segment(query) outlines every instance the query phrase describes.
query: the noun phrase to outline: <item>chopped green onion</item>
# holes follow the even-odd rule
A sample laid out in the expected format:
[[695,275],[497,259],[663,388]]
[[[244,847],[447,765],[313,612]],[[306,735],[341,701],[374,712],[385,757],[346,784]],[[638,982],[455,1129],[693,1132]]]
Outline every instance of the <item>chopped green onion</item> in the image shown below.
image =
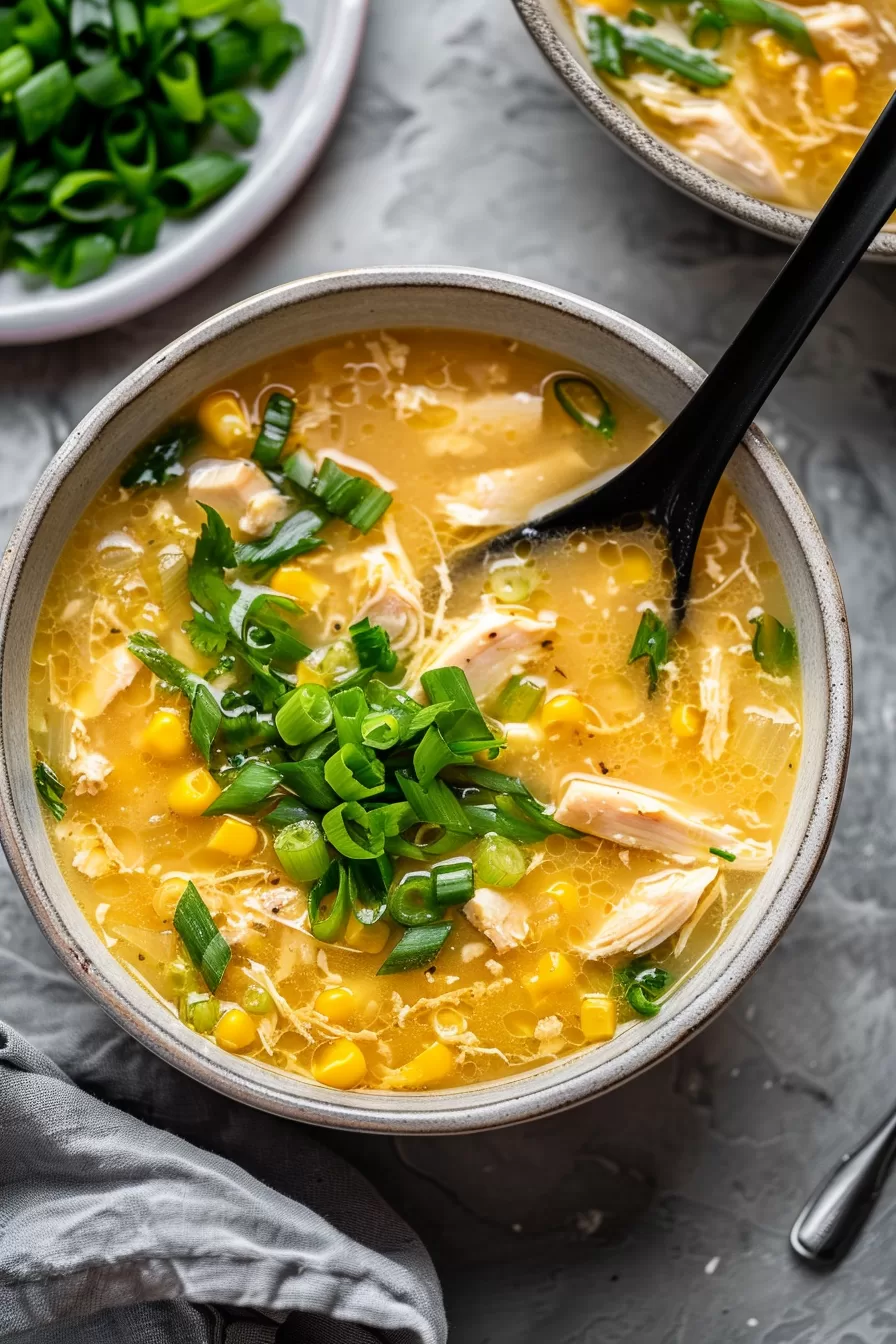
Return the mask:
[[187,1010],[187,1021],[199,1034],[208,1034],[213,1030],[221,1014],[221,1006],[219,1000],[213,996],[209,995],[189,1002]]
[[34,776],[35,784],[38,794],[57,822],[62,820],[66,812],[66,806],[62,801],[65,789],[51,767],[46,762],[38,761],[34,768]]
[[62,122],[76,96],[76,91],[67,64],[61,60],[44,67],[16,89],[13,97],[20,127],[26,143],[32,144],[48,131]]
[[511,887],[516,885],[525,874],[527,866],[525,855],[512,841],[501,835],[494,833],[489,833],[482,838],[476,850],[475,867],[477,879],[484,885],[496,887]]
[[362,745],[362,725],[368,713],[368,705],[363,691],[359,687],[333,692],[331,701],[333,709],[335,725],[340,746],[352,743],[358,746]]
[[16,143],[10,140],[0,139],[0,196],[5,191],[11,175],[16,152]]
[[269,536],[256,542],[239,543],[236,548],[236,560],[239,565],[257,569],[270,569],[322,545],[321,539],[315,535],[328,519],[321,511],[310,508],[304,508],[291,515],[275,527]]
[[218,988],[231,957],[230,947],[217,928],[208,909],[194,884],[188,882],[174,912],[173,923],[183,942],[190,959],[200,972],[211,992]]
[[433,704],[445,703],[458,713],[450,719],[440,719],[442,735],[457,754],[469,754],[488,749],[493,756],[504,745],[490,730],[479,708],[465,673],[458,667],[434,668],[423,673],[420,679],[424,690]]
[[315,882],[325,874],[330,864],[328,850],[319,826],[313,819],[303,819],[295,822],[279,830],[274,841],[274,849],[281,864],[291,880],[299,882]]
[[314,814],[302,803],[291,797],[282,797],[275,808],[264,817],[264,823],[275,832],[300,820],[314,820]]
[[372,668],[382,672],[390,672],[396,667],[397,655],[392,651],[389,636],[382,626],[376,625],[372,626],[366,617],[350,626],[349,632],[358,657],[359,667],[364,668]]
[[729,23],[771,28],[776,33],[787,41],[803,55],[818,60],[819,56],[805,22],[798,13],[775,3],[771,0],[717,0],[721,13]]
[[109,269],[117,250],[114,240],[103,234],[88,234],[73,238],[63,245],[57,255],[51,272],[53,281],[60,288],[69,288],[100,277]]
[[228,25],[200,45],[199,56],[202,72],[202,84],[209,94],[220,92],[242,82],[256,63],[257,45],[253,35],[238,25]]
[[654,27],[657,21],[653,15],[642,9],[636,8],[629,11],[627,18],[627,22],[636,26]]
[[343,519],[363,533],[367,533],[379,519],[392,502],[392,496],[369,480],[342,470],[333,460],[325,457],[310,488],[312,493],[320,498],[330,513]]
[[722,848],[714,847],[709,847],[709,853],[728,862],[735,862],[736,858],[735,854]]
[[[353,861],[347,864],[349,879],[349,898],[355,918],[361,923],[369,926],[379,921],[387,911],[386,895],[392,875],[391,861],[384,853],[373,860]],[[381,871],[379,864],[386,865]]]
[[431,873],[434,901],[441,907],[464,904],[474,896],[474,861],[466,855],[440,861],[432,866]]
[[57,169],[52,166],[29,170],[29,166],[24,166],[14,176],[6,201],[6,214],[13,223],[21,225],[32,225],[37,223],[46,215],[50,208],[50,195],[60,175]]
[[254,145],[257,140],[261,124],[261,116],[246,97],[239,90],[229,90],[211,96],[207,101],[208,114],[225,129],[237,143],[246,147]]
[[427,786],[445,766],[466,764],[472,761],[471,755],[455,753],[445,740],[437,724],[432,724],[427,730],[424,737],[414,751],[413,764],[420,785]]
[[7,98],[32,75],[34,68],[33,57],[28,47],[19,42],[0,53],[0,98]]
[[269,992],[262,986],[256,983],[252,983],[245,990],[242,997],[242,1007],[249,1013],[255,1015],[265,1015],[273,1011],[275,1005]]
[[579,426],[611,437],[616,427],[615,415],[602,391],[593,380],[582,377],[560,377],[553,382],[554,395],[562,408]]
[[365,748],[350,742],[342,746],[325,762],[324,773],[326,781],[340,798],[351,801],[370,797],[383,792],[385,776],[384,764]]
[[262,762],[252,760],[242,766],[234,778],[204,812],[204,816],[216,816],[228,813],[253,813],[281,783],[280,775],[277,769]]
[[437,778],[424,787],[404,770],[396,771],[397,781],[407,801],[420,819],[454,832],[470,834],[473,829],[463,807],[445,782]]
[[133,0],[112,0],[111,7],[119,50],[123,59],[130,59],[135,55],[143,41],[143,32],[138,9]]
[[377,975],[386,975],[428,967],[437,957],[453,928],[451,920],[407,929],[403,936],[377,971]]
[[643,32],[636,28],[628,28],[623,35],[624,50],[661,70],[669,70],[691,83],[704,87],[721,87],[729,83],[732,77],[731,71],[722,68],[714,60],[698,51],[692,51],[664,41],[648,32]]
[[323,816],[322,825],[327,838],[339,853],[350,859],[368,859],[375,858],[384,852],[384,835],[374,813],[368,813],[358,801],[346,801],[333,808]]
[[518,604],[527,602],[540,577],[532,562],[525,562],[513,557],[504,557],[491,564],[485,587],[499,602],[507,604]]
[[[296,406],[295,400],[277,392],[272,392],[265,407],[262,423],[253,451],[253,457],[265,468],[273,467],[279,460],[291,428]],[[230,95],[218,95],[225,98]],[[254,143],[250,141],[242,143]]]
[[341,801],[326,782],[324,773],[325,763],[322,759],[309,759],[296,762],[285,762],[278,766],[279,773],[285,785],[291,790],[308,806],[317,810],[326,811],[336,806]]
[[305,43],[303,32],[297,25],[281,21],[267,25],[261,31],[259,37],[259,58],[260,66],[259,81],[264,88],[270,89],[277,83],[295,57],[304,53]]
[[256,32],[282,19],[282,7],[279,0],[245,0],[234,13],[234,18],[242,25],[251,31]]
[[183,456],[198,441],[199,433],[198,427],[192,422],[178,422],[167,429],[140,449],[131,464],[120,477],[120,485],[127,489],[142,489],[162,486],[184,475]]
[[545,693],[545,681],[523,674],[518,674],[511,677],[499,695],[496,705],[497,714],[503,722],[521,723],[528,722],[539,709],[543,701]]
[[154,250],[160,229],[165,217],[165,211],[160,202],[150,199],[142,210],[137,212],[126,221],[119,244],[119,251],[123,254],[140,256]]
[[664,623],[651,608],[647,608],[643,612],[628,659],[628,665],[644,657],[647,661],[648,693],[651,697],[657,689],[660,671],[668,660],[668,632]]
[[12,32],[15,40],[26,45],[38,56],[51,61],[61,53],[63,42],[62,31],[45,0],[19,0],[13,11],[16,21]]
[[310,683],[298,687],[280,707],[275,720],[278,733],[289,746],[298,746],[310,741],[326,730],[333,723],[333,707],[325,687]]
[[400,730],[398,720],[394,714],[387,712],[373,712],[367,714],[361,723],[361,735],[363,744],[373,749],[383,751],[388,750],[397,745],[400,739]]
[[660,1010],[660,1004],[656,1001],[673,979],[672,975],[664,969],[655,966],[645,959],[641,958],[632,962],[626,967],[615,969],[614,979],[621,987],[629,1004],[639,1015],[647,1017],[655,1016]]
[[592,65],[595,70],[607,73],[617,78],[625,78],[623,37],[620,29],[600,14],[589,16],[587,30],[587,53]]
[[222,711],[211,689],[203,682],[195,687],[192,698],[192,706],[189,725],[192,738],[207,763],[210,759],[211,749],[222,720]]
[[175,215],[188,215],[200,210],[225,193],[241,179],[248,170],[248,164],[234,159],[229,155],[217,151],[197,155],[186,161],[165,170],[158,180],[157,193],[164,205]]
[[78,94],[93,106],[103,109],[111,109],[141,96],[143,92],[142,85],[122,68],[117,57],[110,57],[105,60],[88,68],[75,78],[74,84]]
[[465,804],[462,808],[467,830],[477,835],[484,836],[494,833],[519,844],[536,844],[543,841],[546,832],[542,826],[529,821],[520,819],[491,804]]
[[196,60],[189,52],[181,50],[172,55],[167,67],[157,70],[158,82],[168,102],[185,123],[201,123],[205,115],[205,101]]
[[797,655],[796,637],[793,631],[768,613],[762,613],[749,621],[756,627],[751,645],[754,658],[770,676],[784,676],[791,670]]
[[390,892],[388,898],[388,912],[397,923],[409,927],[414,927],[434,923],[442,919],[443,911],[435,902],[434,898],[432,877],[428,871],[406,873]]
[[104,129],[104,144],[111,167],[131,195],[141,200],[148,194],[157,170],[157,155],[155,138],[149,127],[146,113],[140,108],[125,107],[109,118]]
[[95,170],[83,170],[64,175],[55,186],[50,196],[50,205],[62,218],[79,223],[95,222],[121,218],[128,214],[131,208],[128,202],[124,185],[114,173]]
[[[730,20],[717,10],[703,6],[697,10],[690,33],[690,40],[692,45],[717,50],[721,43],[723,32],[731,26]],[[705,36],[709,40],[703,40]]]
[[[308,896],[309,925],[313,936],[320,941],[333,942],[341,935],[350,911],[349,874],[348,866],[335,860],[312,887]],[[331,895],[335,896],[327,914],[321,914],[324,901]]]

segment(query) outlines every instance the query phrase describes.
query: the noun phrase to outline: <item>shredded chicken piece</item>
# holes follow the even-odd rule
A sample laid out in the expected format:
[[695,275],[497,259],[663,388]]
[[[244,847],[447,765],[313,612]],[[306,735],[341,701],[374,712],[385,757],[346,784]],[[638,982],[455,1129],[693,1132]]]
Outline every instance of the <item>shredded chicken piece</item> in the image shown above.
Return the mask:
[[718,868],[708,865],[690,870],[672,869],[664,870],[636,880],[629,891],[588,944],[579,949],[588,959],[601,959],[625,952],[639,955],[652,949],[679,930],[693,914],[702,895],[718,875]]
[[538,1020],[533,1031],[534,1038],[540,1041],[554,1040],[563,1034],[563,1021],[555,1015]]
[[786,199],[786,189],[783,179],[771,154],[740,122],[727,104],[719,99],[695,95],[679,84],[648,74],[636,74],[627,81],[628,90],[646,109],[672,126],[687,128],[693,132],[682,141],[682,150],[698,164],[734,183],[746,192],[772,199]]
[[730,735],[728,725],[731,700],[730,677],[723,651],[717,647],[712,647],[706,656],[702,665],[699,686],[700,709],[706,714],[700,741],[700,749],[705,758],[712,763],[719,760],[723,753]]
[[188,477],[188,493],[192,499],[210,505],[223,514],[240,514],[246,510],[254,497],[271,489],[270,481],[258,465],[249,459],[228,459],[206,458],[196,462],[190,467]]
[[63,820],[56,828],[57,838],[72,847],[72,864],[75,869],[91,879],[103,877],[115,872],[127,873],[135,870],[127,866],[124,855],[101,825],[94,820],[73,818]]
[[444,457],[456,460],[480,456],[489,452],[489,444],[484,440],[466,432],[453,429],[446,429],[428,432],[424,438],[424,447],[427,454],[433,457]]
[[742,837],[734,827],[710,824],[698,815],[686,812],[680,803],[667,795],[627,782],[591,775],[577,774],[564,778],[562,795],[554,815],[558,822],[623,846],[649,850],[669,856],[682,865],[706,858],[711,846],[736,855],[731,867],[752,870],[764,870],[771,857],[771,845]]
[[590,479],[595,474],[584,458],[573,447],[567,447],[525,465],[514,468],[498,468],[464,479],[454,493],[436,495],[437,500],[448,520],[457,527],[480,527],[511,526],[546,512],[557,497]]
[[366,548],[360,556],[350,555],[336,565],[337,570],[351,567],[354,571],[351,601],[356,620],[366,616],[375,624],[381,624],[389,636],[393,649],[400,650],[416,647],[422,639],[425,629],[425,615],[421,599],[421,584],[400,540],[393,520],[387,518],[383,525],[385,540],[383,544]]
[[122,643],[107,652],[96,662],[91,682],[80,690],[74,708],[81,717],[89,719],[99,716],[118,694],[129,686],[143,665],[129,650],[126,644]]
[[[450,635],[427,653],[424,668],[454,666],[461,668],[466,674],[476,699],[485,698],[495,690],[520,666],[537,655],[544,640],[548,639],[555,626],[555,621],[537,619],[507,610],[499,610],[484,604],[481,610],[462,623],[457,633]],[[419,684],[411,689],[411,695],[419,694]]]
[[275,526],[289,515],[291,508],[289,500],[274,488],[269,488],[253,496],[239,520],[238,528],[246,537],[259,538],[268,536]]
[[877,64],[880,57],[880,44],[874,33],[874,22],[871,14],[860,4],[834,2],[818,6],[800,8],[796,11],[804,21],[811,37],[821,56],[826,59],[845,58],[859,71],[869,70]]
[[523,944],[529,936],[528,909],[519,899],[509,899],[500,891],[486,887],[476,889],[474,897],[463,906],[463,913],[473,927],[488,937],[499,952],[506,952]]
[[102,753],[89,750],[90,738],[82,719],[75,715],[72,722],[68,758],[75,786],[74,791],[77,796],[88,794],[93,796],[107,787],[105,780],[113,768],[111,762]]

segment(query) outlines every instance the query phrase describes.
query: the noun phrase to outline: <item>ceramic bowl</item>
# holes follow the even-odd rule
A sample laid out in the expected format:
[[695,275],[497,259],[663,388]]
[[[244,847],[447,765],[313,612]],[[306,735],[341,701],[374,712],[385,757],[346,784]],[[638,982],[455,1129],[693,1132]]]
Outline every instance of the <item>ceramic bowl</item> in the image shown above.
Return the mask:
[[104,277],[65,291],[46,283],[36,287],[15,270],[0,270],[0,346],[54,341],[94,331],[123,322],[157,306],[202,279],[251,240],[281,210],[313,168],[335,128],[357,66],[369,0],[284,0],[284,16],[303,27],[308,51],[292,65],[273,90],[248,89],[250,98],[263,117],[258,142],[244,154],[251,168],[229,193],[192,219],[166,219],[155,250],[141,257],[118,257]]
[[673,1051],[721,1010],[773,948],[809,889],[831,836],[847,764],[851,716],[850,654],[846,618],[836,573],[813,516],[783,463],[760,432],[752,428],[731,463],[730,477],[761,527],[782,573],[795,616],[805,686],[804,741],[795,794],[774,860],[746,910],[709,961],[670,998],[661,1015],[625,1027],[610,1043],[496,1082],[431,1093],[336,1092],[224,1051],[187,1028],[120,966],[87,922],[56,865],[32,780],[27,707],[30,648],[45,589],[73,521],[130,452],[200,388],[225,381],[233,371],[296,345],[362,329],[420,326],[481,331],[536,344],[593,369],[669,420],[704,376],[698,367],[661,337],[603,306],[544,285],[482,271],[416,267],[331,274],[287,284],[239,303],[185,334],[127,377],[73,431],[40,480],[13,534],[0,569],[0,834],[13,871],[42,929],[67,968],[91,995],[138,1040],[189,1075],[241,1101],[294,1119],[372,1131],[441,1133],[472,1130],[530,1119],[582,1102],[626,1081]]
[[[627,104],[618,99],[593,71],[560,0],[512,0],[520,16],[540,50],[582,107],[593,117],[629,152],[668,182],[696,200],[718,212],[771,237],[794,244],[802,238],[812,222],[812,215],[753,197],[701,167],[661,139],[638,118]],[[896,261],[896,232],[881,232],[868,249],[867,257]]]

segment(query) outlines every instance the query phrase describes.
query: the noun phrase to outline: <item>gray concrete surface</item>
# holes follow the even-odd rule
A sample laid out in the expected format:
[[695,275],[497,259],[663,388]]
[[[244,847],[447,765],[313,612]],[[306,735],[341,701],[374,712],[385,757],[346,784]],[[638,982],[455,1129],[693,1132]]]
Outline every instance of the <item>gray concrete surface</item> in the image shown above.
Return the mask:
[[[786,938],[735,1004],[688,1048],[628,1088],[561,1118],[481,1137],[404,1141],[335,1137],[427,1240],[441,1270],[456,1344],[895,1344],[896,1177],[859,1248],[836,1275],[821,1280],[790,1259],[785,1234],[803,1196],[836,1156],[896,1095],[892,1053],[896,911],[891,895],[896,791],[892,768],[896,722],[896,271],[867,266],[852,279],[768,406],[763,423],[806,492],[835,555],[851,615],[857,675],[857,710],[852,767],[838,830],[823,872]],[[0,352],[0,519],[6,533],[36,476],[71,426],[115,381],[175,334],[237,298],[293,277],[348,265],[415,261],[465,263],[504,269],[570,288],[610,304],[662,333],[705,365],[711,364],[784,260],[783,249],[717,219],[655,180],[587,123],[543,65],[506,0],[376,0],[358,82],[338,134],[311,182],[272,227],[219,274],[174,302],[117,330],[62,345]],[[48,955],[7,873],[0,892],[0,939],[37,957]]]

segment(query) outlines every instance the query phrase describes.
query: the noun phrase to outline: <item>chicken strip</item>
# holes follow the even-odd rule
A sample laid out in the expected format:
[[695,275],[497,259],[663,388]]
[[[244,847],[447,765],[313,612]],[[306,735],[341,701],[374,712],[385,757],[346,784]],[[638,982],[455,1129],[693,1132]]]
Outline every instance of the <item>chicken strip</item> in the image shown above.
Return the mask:
[[772,852],[770,843],[744,839],[733,827],[712,825],[696,815],[687,813],[674,798],[631,783],[588,775],[572,775],[563,780],[563,793],[554,815],[557,821],[593,836],[609,840],[624,847],[652,850],[689,866],[699,859],[707,859],[710,847],[735,855],[731,868],[760,871],[768,865]]
[[522,901],[509,899],[501,892],[492,888],[482,887],[476,890],[474,897],[463,906],[462,912],[471,924],[488,938],[499,952],[503,953],[522,945],[529,936],[528,912]]
[[593,478],[595,473],[579,452],[570,447],[555,452],[550,455],[515,468],[497,468],[466,478],[454,494],[438,494],[437,499],[449,521],[458,527],[477,527],[512,526],[545,513],[556,497]]
[[106,652],[95,664],[91,681],[79,690],[73,707],[82,718],[94,718],[101,714],[118,694],[129,686],[144,665],[129,650],[126,644],[122,643]]
[[[422,670],[432,667],[457,666],[465,672],[476,699],[484,699],[495,691],[513,674],[540,652],[543,641],[549,639],[555,623],[485,606],[478,614],[465,621],[457,634],[450,636],[431,651]],[[410,690],[412,695],[420,693],[418,684]]]
[[202,459],[189,468],[188,489],[191,498],[212,507],[230,521],[238,518],[238,525],[243,534],[250,537],[266,536],[290,512],[290,504],[287,498],[273,488],[268,478],[257,464],[247,459]]
[[637,879],[617,907],[590,941],[578,949],[588,959],[602,959],[626,952],[637,955],[650,951],[679,930],[693,914],[702,895],[718,875],[718,868],[712,864],[688,870],[676,869],[665,870]]
[[748,132],[726,103],[718,99],[691,94],[684,88],[658,77],[644,74],[631,77],[630,91],[646,110],[669,124],[693,132],[681,141],[681,148],[692,160],[712,172],[731,181],[748,193],[769,199],[786,199],[786,189],[783,179],[772,156],[760,142]]
[[880,56],[880,44],[874,32],[874,21],[869,11],[859,4],[844,3],[834,0],[833,3],[799,9],[799,14],[804,20],[812,40],[823,59],[846,59],[859,71],[870,70],[877,64]]

